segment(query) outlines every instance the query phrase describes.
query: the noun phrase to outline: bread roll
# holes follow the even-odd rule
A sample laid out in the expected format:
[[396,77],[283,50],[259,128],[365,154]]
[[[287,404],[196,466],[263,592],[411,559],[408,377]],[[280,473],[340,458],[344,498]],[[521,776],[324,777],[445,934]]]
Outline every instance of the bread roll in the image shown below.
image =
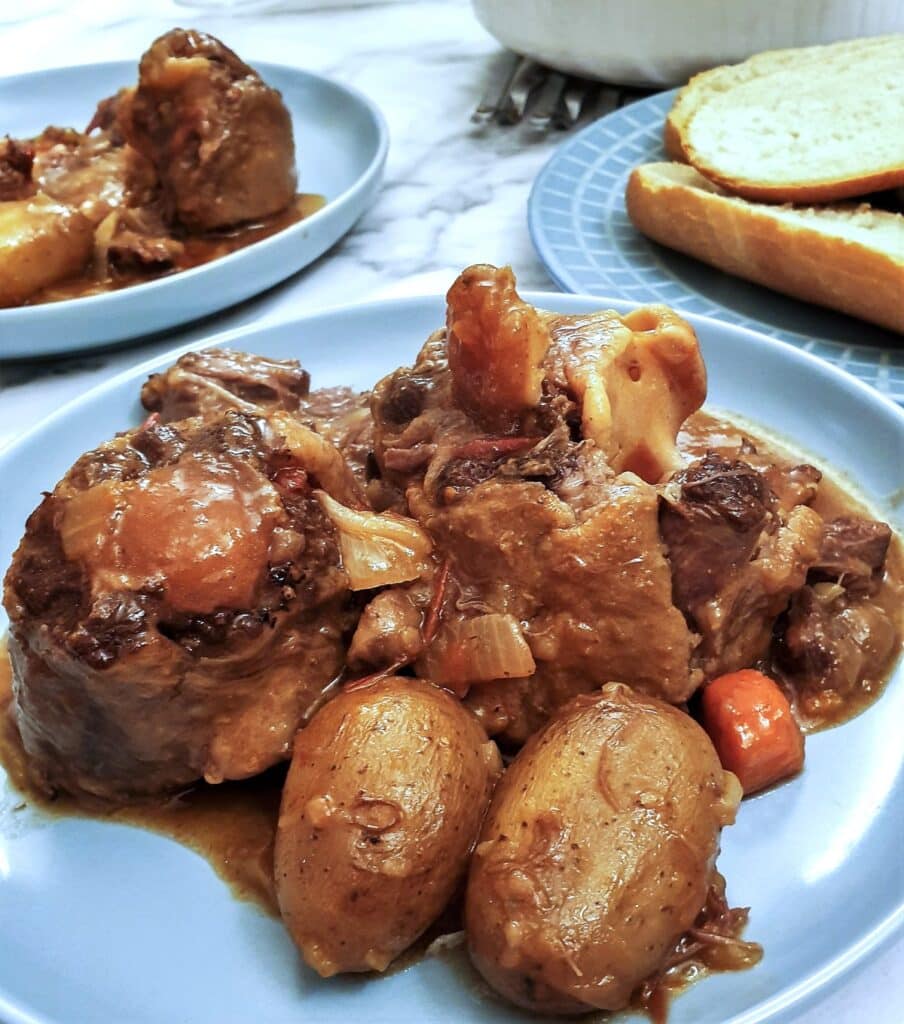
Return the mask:
[[626,196],[628,214],[638,230],[661,243],[735,275],[801,299],[833,308],[904,334],[904,215],[873,209],[865,204],[838,204],[815,209],[752,203],[728,194],[688,166],[675,163],[654,163],[635,168],[629,180]]
[[673,158],[688,161],[704,175],[745,198],[781,202],[825,202],[904,184],[904,34],[841,42],[829,46],[763,52],[738,65],[719,67],[695,76],[679,94],[666,122],[664,137],[667,153]]

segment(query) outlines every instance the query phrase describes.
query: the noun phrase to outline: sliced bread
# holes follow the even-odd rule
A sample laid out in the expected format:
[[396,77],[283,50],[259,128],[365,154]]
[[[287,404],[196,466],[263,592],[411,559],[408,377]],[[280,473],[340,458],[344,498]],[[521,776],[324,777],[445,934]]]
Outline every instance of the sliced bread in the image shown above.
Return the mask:
[[795,50],[779,50],[760,54],[739,65],[721,67],[698,75],[681,91],[666,122],[665,141],[668,154],[691,163],[706,176],[745,198],[779,202],[823,202],[904,184],[904,33]]
[[904,334],[904,215],[853,204],[839,204],[818,208],[801,208],[753,203],[727,194],[686,164],[654,163],[637,167],[630,176],[626,196],[628,214],[638,230],[662,244],[685,253],[732,274],[804,300],[833,308]]
[[[743,82],[785,67],[797,61],[799,65],[810,59],[818,60],[832,50],[834,46],[822,46],[803,49],[785,49],[768,51],[757,54],[739,64],[718,66],[694,75],[684,87],[680,89],[665,121],[663,136],[664,147],[670,159],[681,162],[687,162],[683,141],[689,120],[701,104],[713,96]],[[834,45],[853,46],[848,42]]]

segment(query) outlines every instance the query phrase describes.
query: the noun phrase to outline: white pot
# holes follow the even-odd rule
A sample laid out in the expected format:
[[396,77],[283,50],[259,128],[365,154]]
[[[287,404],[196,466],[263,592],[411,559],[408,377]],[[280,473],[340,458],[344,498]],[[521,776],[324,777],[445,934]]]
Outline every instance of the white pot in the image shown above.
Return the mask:
[[550,66],[579,75],[624,84],[664,86],[683,83],[696,71],[722,64],[736,62],[762,50],[813,45],[904,30],[904,1],[896,0],[672,0],[472,0],[475,13],[485,28],[509,49]]

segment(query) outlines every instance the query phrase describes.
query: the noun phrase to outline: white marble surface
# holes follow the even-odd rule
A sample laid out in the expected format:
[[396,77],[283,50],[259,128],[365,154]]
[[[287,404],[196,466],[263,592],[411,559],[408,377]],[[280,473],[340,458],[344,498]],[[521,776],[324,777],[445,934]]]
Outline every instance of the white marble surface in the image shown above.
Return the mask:
[[[44,363],[0,364],[0,449],[41,418],[103,378],[180,343],[228,327],[277,319],[378,294],[401,294],[445,288],[458,269],[474,261],[511,262],[523,288],[553,288],[531,246],[526,225],[526,202],[530,184],[559,137],[537,138],[523,128],[479,130],[468,121],[499,47],[476,23],[465,0],[330,6],[328,2],[269,3],[286,13],[241,13],[240,8],[178,5],[168,0],[0,0],[0,71],[10,74],[70,64],[137,57],[152,38],[176,24],[199,26],[223,38],[246,58],[282,62],[329,74],[363,89],[383,110],[393,135],[385,185],[378,201],[350,235],[316,263],[270,293],[187,330],[109,352]],[[795,1023],[900,1024],[904,1021],[904,941],[900,941],[818,1003],[792,1018]]]

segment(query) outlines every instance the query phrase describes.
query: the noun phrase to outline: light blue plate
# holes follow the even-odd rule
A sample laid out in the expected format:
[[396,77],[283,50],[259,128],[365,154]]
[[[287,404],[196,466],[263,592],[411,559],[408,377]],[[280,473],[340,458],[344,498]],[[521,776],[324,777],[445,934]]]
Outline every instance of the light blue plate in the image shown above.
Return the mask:
[[[428,960],[388,977],[320,980],[301,966],[282,924],[235,900],[200,856],[170,840],[133,827],[75,819],[49,819],[15,807],[20,801],[0,770],[0,1020],[7,1024],[346,1024],[351,1020],[377,1024],[513,1024],[534,1019],[489,997],[462,956]],[[752,907],[748,936],[765,944],[765,958],[754,970],[708,977],[675,1000],[668,1024],[775,1024],[789,1020],[902,930],[904,914],[901,838],[904,833],[904,667],[900,663],[880,700],[852,722],[808,738],[806,770],[791,782],[743,803],[736,825],[723,832],[720,862],[732,904]],[[899,517],[904,485],[904,412],[873,390],[824,362],[769,338],[702,318],[692,318],[706,358],[712,404],[754,419],[798,442],[817,464],[847,473],[885,518]],[[400,364],[411,363],[423,341],[445,318],[440,295],[357,306],[210,340],[280,358],[299,357],[317,386],[344,384],[363,389]],[[31,510],[80,453],[140,419],[139,388],[146,375],[172,363],[178,351],[121,374],[68,405],[0,455],[4,499],[0,519],[0,571],[5,569]],[[537,293],[527,300],[550,309],[583,313],[601,306],[597,298]]]
[[849,317],[789,298],[719,271],[647,239],[633,228],[625,210],[624,193],[630,172],[637,164],[668,159],[662,147],[662,125],[676,93],[672,90],[629,105],[591,124],[559,147],[537,177],[529,199],[528,221],[535,248],[554,280],[567,291],[619,297],[638,302],[662,302],[685,312],[708,316],[753,329],[787,341],[836,364],[895,400],[904,403],[904,338]]
[[[197,268],[110,293],[42,305],[0,310],[0,358],[29,357],[97,348],[185,323],[232,305],[269,288],[312,262],[347,232],[372,202],[380,185],[388,148],[388,130],[380,111],[361,92],[324,77],[285,66],[255,62],[263,80],[280,91],[293,119],[299,191],[325,195],[328,204],[309,218],[251,246]],[[136,80],[136,60],[58,69],[0,79],[0,133],[23,137],[38,134],[47,124],[86,126],[99,100]]]

